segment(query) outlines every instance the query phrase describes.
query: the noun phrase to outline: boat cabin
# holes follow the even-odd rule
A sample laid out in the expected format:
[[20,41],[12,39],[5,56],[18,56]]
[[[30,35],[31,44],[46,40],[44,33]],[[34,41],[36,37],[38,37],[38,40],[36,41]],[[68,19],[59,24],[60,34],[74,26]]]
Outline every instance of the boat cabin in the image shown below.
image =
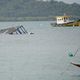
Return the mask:
[[62,24],[70,22],[69,18],[71,17],[69,16],[57,16],[56,19],[57,23],[56,21],[57,24]]

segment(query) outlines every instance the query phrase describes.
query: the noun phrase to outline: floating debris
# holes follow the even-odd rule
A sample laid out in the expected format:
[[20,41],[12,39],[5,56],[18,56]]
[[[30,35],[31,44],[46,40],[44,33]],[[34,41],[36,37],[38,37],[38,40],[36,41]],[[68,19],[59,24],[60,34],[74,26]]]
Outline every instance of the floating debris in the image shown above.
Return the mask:
[[69,57],[73,57],[75,56],[71,53],[73,52],[69,52],[68,56],[69,54]]

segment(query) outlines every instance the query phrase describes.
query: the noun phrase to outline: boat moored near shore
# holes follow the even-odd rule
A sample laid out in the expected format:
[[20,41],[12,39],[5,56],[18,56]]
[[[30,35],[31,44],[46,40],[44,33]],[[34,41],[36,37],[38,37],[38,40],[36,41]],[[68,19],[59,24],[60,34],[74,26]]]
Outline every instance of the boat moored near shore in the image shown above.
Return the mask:
[[52,23],[50,24],[54,27],[79,27],[80,25],[80,19],[76,20],[70,20],[72,16],[69,16],[65,15],[63,16],[56,16],[56,23]]

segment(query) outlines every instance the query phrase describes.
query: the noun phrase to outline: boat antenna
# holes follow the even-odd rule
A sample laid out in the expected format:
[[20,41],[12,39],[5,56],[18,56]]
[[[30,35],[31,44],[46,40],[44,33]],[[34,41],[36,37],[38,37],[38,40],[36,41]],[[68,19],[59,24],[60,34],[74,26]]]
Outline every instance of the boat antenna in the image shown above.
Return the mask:
[[64,13],[64,16],[66,16],[66,13]]

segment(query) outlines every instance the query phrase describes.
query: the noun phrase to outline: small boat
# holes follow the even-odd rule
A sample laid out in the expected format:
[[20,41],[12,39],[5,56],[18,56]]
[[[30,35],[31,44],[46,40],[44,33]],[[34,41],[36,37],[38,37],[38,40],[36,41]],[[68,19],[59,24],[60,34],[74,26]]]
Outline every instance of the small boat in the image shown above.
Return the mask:
[[80,68],[80,64],[74,63],[71,62],[71,64]]
[[76,25],[76,27],[80,26],[80,19],[76,20],[72,20],[72,18],[71,20],[72,16],[62,15],[64,16],[56,16],[56,23],[52,23],[50,24],[54,27],[73,27],[71,26],[75,27]]

